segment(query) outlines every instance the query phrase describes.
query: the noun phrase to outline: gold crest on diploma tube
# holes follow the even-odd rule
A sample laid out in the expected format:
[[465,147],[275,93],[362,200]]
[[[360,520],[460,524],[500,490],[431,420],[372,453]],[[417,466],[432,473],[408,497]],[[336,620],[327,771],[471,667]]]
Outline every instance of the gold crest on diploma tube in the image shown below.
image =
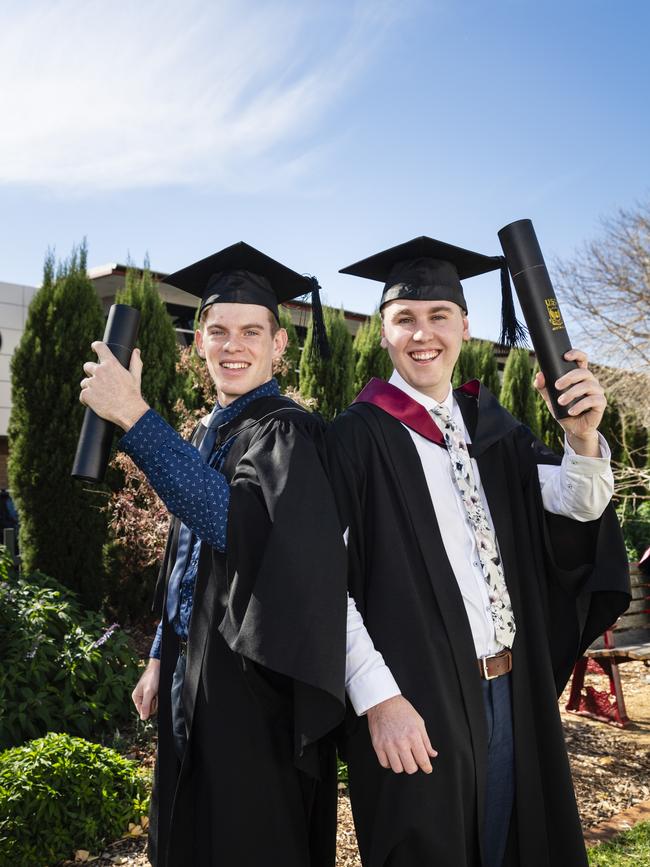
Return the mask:
[[560,330],[565,328],[565,327],[556,297],[545,298],[545,304],[548,315],[550,325],[554,331]]

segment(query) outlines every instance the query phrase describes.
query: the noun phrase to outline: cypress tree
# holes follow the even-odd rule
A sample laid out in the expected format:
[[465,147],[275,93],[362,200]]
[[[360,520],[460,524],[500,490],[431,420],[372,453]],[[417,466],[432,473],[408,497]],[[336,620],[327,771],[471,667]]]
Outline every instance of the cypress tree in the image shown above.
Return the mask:
[[[536,418],[536,427],[534,430],[541,440],[553,451],[559,454],[563,454],[563,444],[564,434],[562,429],[549,410],[544,400],[537,390],[532,386],[535,404]],[[534,366],[533,380],[540,369],[538,362]]]
[[298,389],[299,371],[301,352],[296,330],[291,317],[290,310],[280,305],[279,310],[280,320],[280,326],[286,330],[288,335],[288,343],[282,359],[274,365],[274,374],[283,392],[288,388]]
[[79,593],[84,604],[93,608],[101,602],[103,580],[101,552],[106,530],[106,519],[102,509],[104,500],[99,489],[87,490],[88,486],[74,479],[70,475],[84,412],[78,398],[83,363],[93,357],[89,344],[103,335],[104,318],[99,300],[86,272],[86,247],[84,242],[56,272],[54,257],[49,253],[45,262],[43,284],[30,305],[24,332],[11,361],[13,406],[9,426],[10,455],[9,462],[10,483],[20,516],[20,544],[23,568],[27,574],[39,569]]
[[494,354],[494,345],[491,341],[483,340],[476,340],[478,369],[478,378],[498,399],[501,387],[499,377],[497,360]]
[[534,393],[528,349],[511,349],[505,366],[500,397],[501,404],[516,418],[537,433],[537,418]]
[[319,412],[327,419],[331,419],[348,405],[353,398],[354,368],[353,341],[344,320],[343,311],[324,306],[323,315],[331,352],[331,359],[323,359],[312,351],[313,341],[313,320],[310,321],[300,364],[300,392],[304,397],[316,399]]
[[493,351],[493,344],[489,341],[473,339],[462,344],[460,354],[453,373],[452,384],[456,387],[473,379],[478,379],[498,398],[500,388],[497,363]]
[[478,354],[476,348],[476,341],[472,340],[462,342],[460,353],[455,366],[452,377],[452,384],[454,388],[459,386],[468,381],[479,377]]
[[116,303],[128,304],[140,310],[141,317],[137,344],[140,348],[143,362],[142,389],[143,397],[159,414],[172,423],[174,422],[174,405],[180,393],[180,385],[176,367],[178,356],[178,346],[173,323],[157,290],[149,266],[149,261],[145,260],[144,269],[140,270],[133,267],[128,267],[124,289],[116,295]]
[[381,317],[379,313],[375,313],[361,325],[354,338],[353,345],[355,358],[354,393],[358,394],[371,378],[375,377],[386,380],[391,376],[393,365],[387,352],[380,346],[381,334]]

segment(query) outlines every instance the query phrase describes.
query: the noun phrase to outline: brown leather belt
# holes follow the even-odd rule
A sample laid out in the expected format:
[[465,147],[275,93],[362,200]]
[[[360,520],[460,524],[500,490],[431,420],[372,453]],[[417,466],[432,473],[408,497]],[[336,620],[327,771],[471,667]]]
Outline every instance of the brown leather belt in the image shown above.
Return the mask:
[[492,656],[482,657],[477,660],[479,670],[481,677],[487,680],[491,680],[508,673],[512,670],[512,654],[509,649],[505,649],[498,654]]

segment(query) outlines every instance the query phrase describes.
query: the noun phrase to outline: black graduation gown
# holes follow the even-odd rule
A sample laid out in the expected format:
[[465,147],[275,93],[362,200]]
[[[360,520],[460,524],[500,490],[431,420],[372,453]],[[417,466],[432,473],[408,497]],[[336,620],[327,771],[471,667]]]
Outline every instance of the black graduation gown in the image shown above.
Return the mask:
[[[166,618],[163,595],[175,558],[180,521],[173,519],[157,591],[157,607],[164,613],[159,698],[159,742],[151,812],[149,856],[155,867],[259,867],[276,864],[286,867],[332,867],[335,859],[336,783],[335,749],[325,737],[344,717],[346,592],[345,551],[331,490],[326,476],[322,421],[285,398],[271,397],[254,400],[236,420],[218,429],[217,445],[234,438],[222,469],[231,486],[226,555],[202,545],[189,633],[183,700],[189,740],[182,763],[177,761],[171,736],[170,685],[178,654],[178,639]],[[200,425],[193,441],[205,433]]]
[[[356,403],[334,420],[329,432],[330,474],[344,528],[348,527],[349,587],[376,647],[383,655],[402,692],[424,718],[432,744],[439,753],[432,774],[397,775],[380,767],[370,740],[366,718],[348,712],[343,750],[349,764],[350,793],[360,850],[364,867],[478,867],[480,856],[486,765],[486,722],[474,645],[458,585],[446,555],[420,461],[409,433],[397,419],[373,403]],[[599,521],[583,524],[544,512],[536,465],[560,461],[486,391],[476,383],[455,392],[472,440],[471,453],[476,459],[495,526],[517,625],[513,654],[512,686],[516,777],[516,802],[505,865],[521,867],[578,867],[587,863],[556,700],[578,655],[628,604],[627,562],[618,524],[611,508]]]

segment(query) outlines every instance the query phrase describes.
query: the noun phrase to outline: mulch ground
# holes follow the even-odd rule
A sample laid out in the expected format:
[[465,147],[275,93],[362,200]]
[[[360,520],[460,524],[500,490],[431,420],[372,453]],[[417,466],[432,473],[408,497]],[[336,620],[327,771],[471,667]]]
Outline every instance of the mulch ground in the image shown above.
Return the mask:
[[[620,667],[628,715],[632,722],[628,729],[619,729],[562,711],[566,740],[586,842],[592,844],[643,818],[647,820],[650,797],[650,666],[635,662]],[[122,865],[126,867],[148,867],[149,863],[145,855],[146,833],[136,827],[137,836],[127,836],[107,846],[103,852],[88,857],[87,862],[99,867]],[[339,814],[337,867],[360,867],[349,800],[343,792],[339,799]],[[600,689],[607,689],[606,679],[588,675],[589,683]],[[138,752],[140,758],[148,763],[152,762],[151,755]],[[563,708],[567,698],[566,692],[559,705]],[[76,862],[65,862],[66,867]]]

